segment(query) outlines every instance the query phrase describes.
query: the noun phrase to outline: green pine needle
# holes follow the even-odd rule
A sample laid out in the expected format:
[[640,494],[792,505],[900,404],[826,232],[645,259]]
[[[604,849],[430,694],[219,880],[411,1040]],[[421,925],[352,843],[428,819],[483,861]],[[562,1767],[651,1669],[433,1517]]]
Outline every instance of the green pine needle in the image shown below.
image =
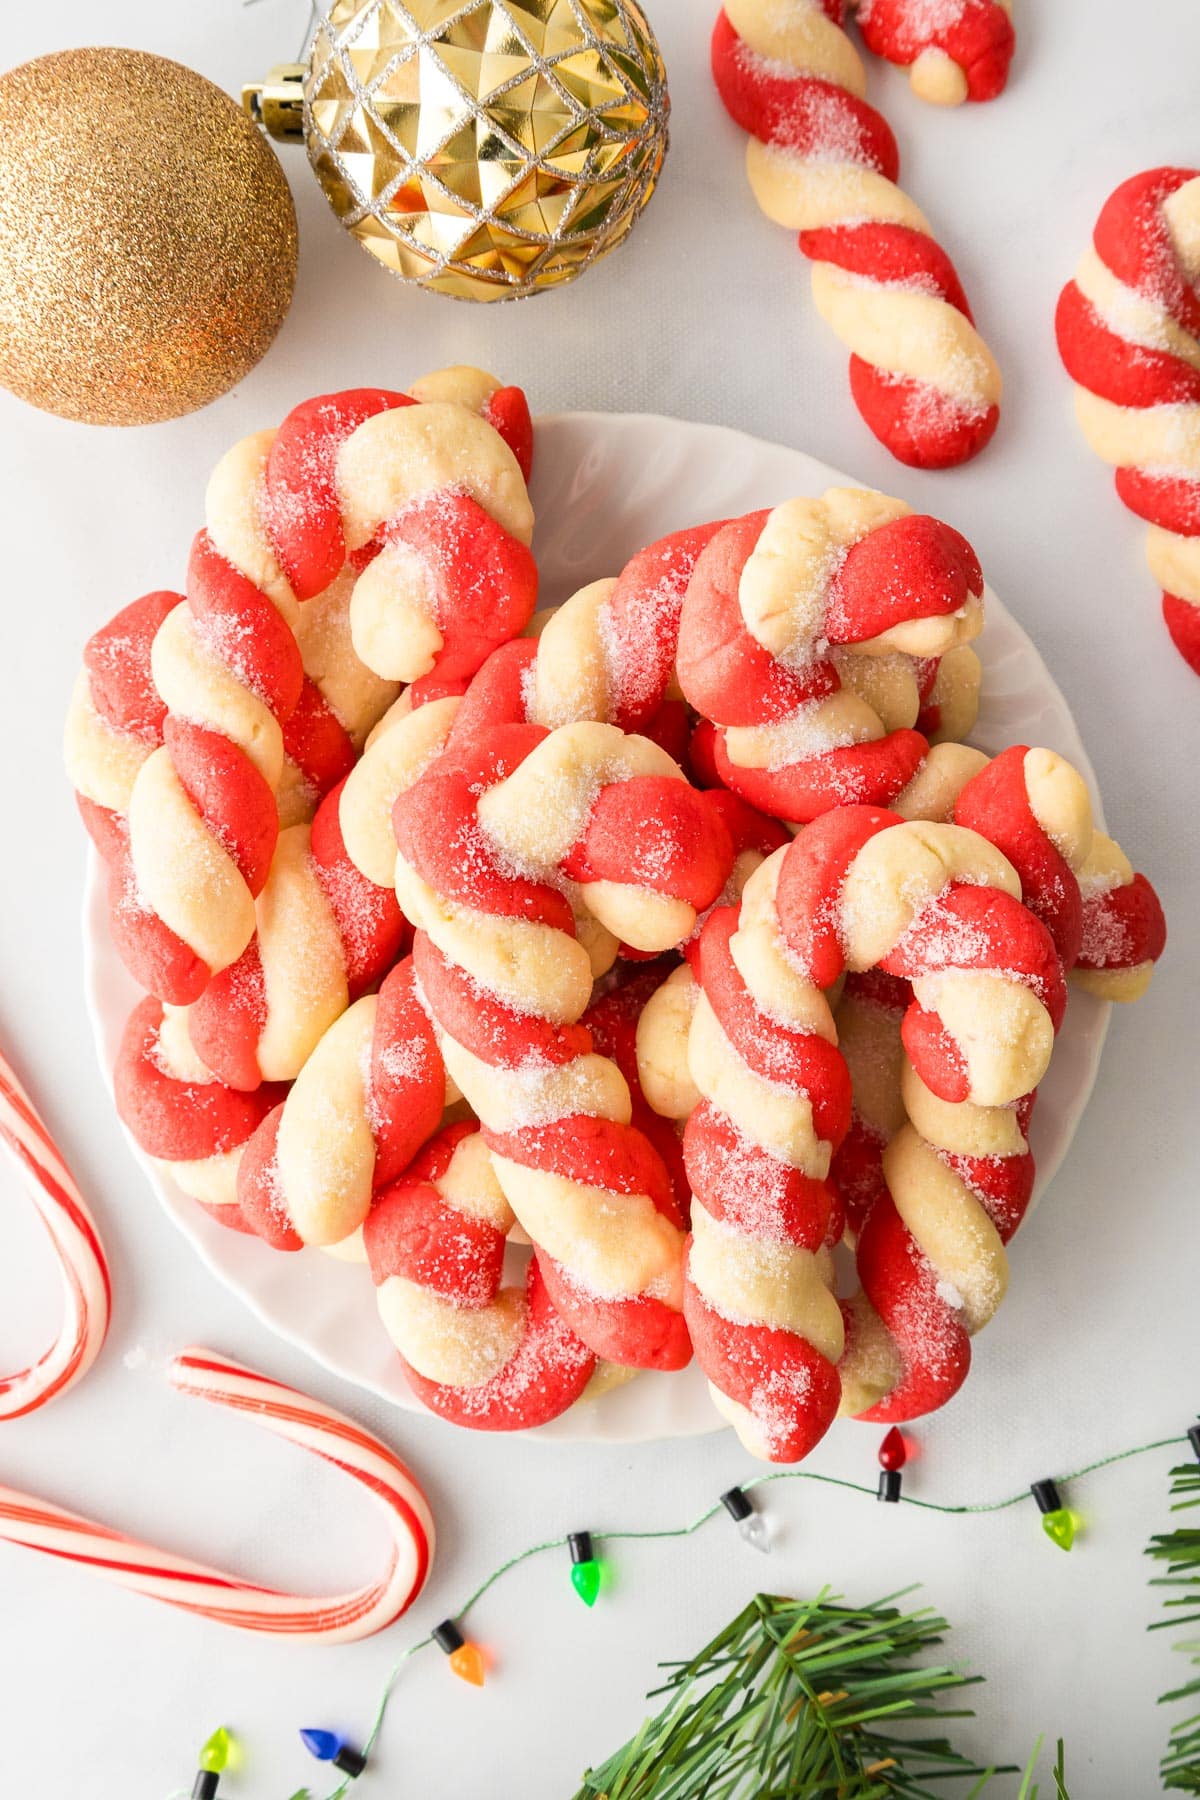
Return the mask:
[[[1174,1590],[1162,1603],[1166,1616],[1151,1623],[1149,1630],[1176,1630],[1200,1623],[1200,1529],[1183,1527],[1153,1537],[1145,1553],[1168,1567],[1165,1575],[1152,1578],[1151,1585]],[[1200,1796],[1200,1714],[1193,1714],[1174,1725],[1159,1769],[1163,1788]],[[1171,1469],[1171,1512],[1185,1511],[1200,1506],[1200,1464],[1192,1463]],[[1200,1697],[1200,1673],[1185,1684],[1161,1696],[1158,1704],[1171,1704]],[[1200,1641],[1185,1638],[1174,1647],[1188,1656],[1192,1666],[1200,1670]]]
[[[843,1607],[825,1591],[808,1602],[761,1594],[687,1663],[663,1665],[673,1672],[655,1694],[669,1695],[658,1715],[645,1721],[632,1739],[598,1768],[587,1772],[574,1800],[822,1800],[936,1800],[929,1783],[956,1782],[965,1800],[981,1791],[998,1769],[981,1769],[955,1751],[945,1736],[918,1737],[896,1728],[972,1715],[939,1703],[977,1680],[949,1668],[915,1661],[941,1643],[947,1622],[926,1609],[905,1613],[894,1604],[899,1594],[862,1608]],[[1023,1800],[1036,1800],[1036,1791],[1025,1787]]]

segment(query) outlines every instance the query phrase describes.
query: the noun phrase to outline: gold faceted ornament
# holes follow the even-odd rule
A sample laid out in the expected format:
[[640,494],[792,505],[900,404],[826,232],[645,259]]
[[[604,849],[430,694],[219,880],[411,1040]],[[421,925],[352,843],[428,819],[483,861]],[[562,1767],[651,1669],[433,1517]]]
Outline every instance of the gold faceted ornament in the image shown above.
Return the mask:
[[622,242],[654,191],[667,149],[669,104],[664,66],[653,32],[633,0],[336,0],[316,28],[306,70],[281,68],[263,88],[248,90],[248,104],[270,131],[295,136],[300,108],[286,96],[303,81],[303,133],[312,166],[336,216],[366,249],[400,278],[460,299],[487,301],[522,297],[562,285]]
[[218,398],[250,371],[271,344],[291,301],[299,251],[294,208],[278,159],[230,97],[197,73],[173,61],[128,49],[88,48],[48,55],[0,75],[0,384],[44,411],[91,424],[130,425],[172,419]]

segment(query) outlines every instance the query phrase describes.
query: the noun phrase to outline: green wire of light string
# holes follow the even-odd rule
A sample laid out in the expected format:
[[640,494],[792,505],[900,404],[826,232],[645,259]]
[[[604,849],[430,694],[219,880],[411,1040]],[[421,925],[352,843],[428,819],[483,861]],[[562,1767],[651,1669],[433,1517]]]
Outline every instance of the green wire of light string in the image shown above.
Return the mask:
[[[518,1551],[487,1576],[452,1617],[461,1621],[508,1572],[537,1556],[562,1549],[566,1539],[561,1535]],[[689,1538],[723,1510],[719,1500],[684,1527],[649,1530],[592,1531],[593,1538],[608,1543]],[[810,1481],[843,1489],[875,1498],[877,1489],[850,1480],[803,1469],[784,1469],[765,1472],[739,1484],[744,1492],[778,1481]],[[1033,1499],[1029,1487],[994,1502],[944,1504],[901,1494],[899,1503],[942,1514],[958,1516],[999,1512]],[[1055,1478],[1066,1484],[1074,1483],[1099,1470],[1160,1450],[1189,1443],[1185,1436],[1177,1435],[1145,1443],[1095,1460]],[[409,1646],[391,1670],[362,1749],[368,1757],[381,1731],[393,1689],[405,1665],[417,1652],[434,1644],[430,1635]],[[325,1800],[346,1800],[353,1781],[347,1777]]]

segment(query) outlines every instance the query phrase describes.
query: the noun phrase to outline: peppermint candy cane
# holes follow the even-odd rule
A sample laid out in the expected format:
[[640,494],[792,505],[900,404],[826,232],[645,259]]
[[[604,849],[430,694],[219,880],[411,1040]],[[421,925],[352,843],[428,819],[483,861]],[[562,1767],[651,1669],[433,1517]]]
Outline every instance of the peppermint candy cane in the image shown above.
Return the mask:
[[114,1583],[204,1617],[245,1630],[327,1643],[350,1642],[369,1636],[393,1623],[421,1592],[434,1550],[434,1524],[425,1496],[405,1466],[385,1445],[337,1412],[293,1389],[196,1347],[180,1354],[171,1365],[168,1377],[179,1390],[252,1415],[270,1431],[330,1461],[376,1496],[386,1507],[392,1543],[387,1568],[377,1581],[348,1593],[327,1597],[293,1595],[263,1587],[133,1540],[105,1526],[15,1490],[0,1487],[0,1535],[7,1540],[87,1567]]
[[0,1419],[20,1418],[62,1393],[85,1374],[98,1354],[107,1332],[111,1307],[111,1287],[106,1257],[88,1208],[46,1125],[6,1060],[0,1055],[0,1136],[19,1165],[33,1178],[31,1193],[54,1246],[62,1277],[66,1304],[62,1327],[53,1345],[33,1365],[0,1380]]

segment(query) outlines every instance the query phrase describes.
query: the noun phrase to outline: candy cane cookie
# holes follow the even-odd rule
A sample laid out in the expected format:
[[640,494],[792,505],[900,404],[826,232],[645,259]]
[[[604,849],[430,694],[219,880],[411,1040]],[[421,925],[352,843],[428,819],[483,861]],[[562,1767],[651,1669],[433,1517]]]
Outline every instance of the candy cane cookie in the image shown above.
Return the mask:
[[190,1038],[186,1009],[166,1008],[150,995],[135,1007],[126,1024],[114,1067],[114,1089],[118,1115],[140,1149],[220,1223],[235,1230],[252,1231],[238,1204],[237,1172],[246,1143],[283,1096],[282,1086],[261,1084],[252,1092],[241,1092],[218,1080],[200,1058]]
[[388,1523],[388,1559],[378,1578],[353,1591],[327,1597],[293,1595],[256,1584],[130,1538],[113,1529],[25,1493],[0,1487],[0,1538],[83,1567],[120,1586],[222,1624],[311,1643],[349,1643],[369,1636],[393,1623],[418,1596],[428,1574],[435,1546],[434,1522],[425,1496],[407,1467],[381,1441],[333,1409],[293,1389],[203,1349],[190,1349],[173,1360],[168,1377],[178,1390],[244,1414],[275,1435],[330,1462],[379,1501]]
[[900,462],[934,469],[965,462],[988,443],[998,422],[1002,378],[974,323],[958,277],[921,211],[896,184],[900,157],[886,120],[866,102],[864,66],[842,27],[843,0],[730,0],[716,21],[711,63],[719,94],[729,114],[748,134],[747,173],[755,199],[768,218],[798,233],[800,249],[812,262],[812,290],[818,310],[849,350],[852,395],[867,425]]
[[824,994],[784,953],[774,915],[774,885],[785,851],[779,851],[750,876],[739,910],[722,908],[711,916],[700,939],[697,995],[688,1038],[688,1066],[700,1102],[687,1119],[683,1149],[693,1196],[683,1311],[715,1404],[751,1453],[776,1462],[798,1461],[816,1444],[837,1413],[843,1333],[828,1248],[841,1232],[826,1176],[850,1122],[850,1083]]
[[949,106],[996,98],[1005,86],[1016,44],[1009,0],[911,0],[858,0],[855,18],[864,41],[872,52],[907,70],[914,94],[933,105]]
[[680,1302],[683,1224],[662,1161],[631,1121],[630,1091],[616,1064],[595,1053],[582,1019],[596,976],[612,965],[619,940],[651,953],[679,943],[724,885],[733,850],[721,817],[658,746],[601,723],[575,723],[548,734],[533,726],[501,725],[450,748],[395,804],[396,887],[403,910],[417,928],[413,957],[449,1073],[479,1117],[501,1187],[535,1249],[552,1299],[573,1330],[598,1356],[630,1366],[679,1368],[690,1355]]
[[[991,1316],[1003,1295],[1008,1271],[1003,1245],[1020,1220],[1032,1181],[1024,1133],[1032,1095],[1046,1068],[1066,999],[1061,964],[1048,929],[1020,902],[1021,882],[1010,862],[979,834],[957,825],[902,823],[884,813],[849,807],[810,826],[786,853],[779,880],[778,907],[785,943],[807,945],[823,975],[877,966],[912,983],[914,999],[902,1022],[901,1037],[914,1079],[901,1085],[909,1121],[882,1152],[888,1193],[874,1203],[857,1238],[857,1264],[866,1299],[886,1330],[888,1356],[851,1306],[849,1340],[842,1367],[843,1407],[872,1418],[906,1418],[945,1402],[959,1387],[969,1364],[969,1336]],[[881,1369],[887,1398],[872,1400]],[[950,1152],[945,1163],[932,1145]]]
[[220,462],[207,491],[208,524],[193,546],[186,601],[162,618],[149,651],[153,684],[165,706],[161,745],[138,765],[128,793],[128,869],[138,909],[124,931],[134,974],[163,999],[184,1005],[241,955],[254,932],[254,901],[265,883],[278,834],[285,753],[316,793],[345,773],[353,755],[349,737],[306,673],[298,635],[306,635],[293,575],[310,606],[334,561],[352,560],[356,577],[347,598],[350,638],[357,661],[387,683],[408,682],[437,669],[449,676],[473,671],[491,648],[525,626],[536,599],[536,571],[528,550],[533,518],[517,458],[486,420],[458,402],[360,390],[305,403],[280,428],[242,441]]
[[460,1425],[487,1430],[523,1429],[550,1421],[583,1396],[597,1360],[554,1309],[535,1256],[523,1287],[502,1285],[504,1249],[515,1218],[496,1176],[484,1137],[472,1122],[462,1122],[442,1130],[420,1151],[401,1179],[381,1192],[364,1225],[363,1238],[381,1316],[414,1392],[431,1411]]
[[1102,207],[1090,246],[1059,299],[1055,324],[1060,355],[1075,384],[1076,414],[1091,450],[1116,469],[1116,491],[1127,507],[1147,522],[1146,559],[1162,590],[1162,613],[1176,647],[1192,669],[1200,674],[1200,171],[1167,167],[1141,173],[1119,186]]
[[13,1374],[0,1375],[0,1421],[24,1416],[63,1393],[88,1372],[105,1339],[111,1311],[111,1286],[106,1256],[90,1211],[53,1137],[7,1060],[0,1054],[0,1138],[23,1176],[51,1241],[60,1272],[64,1299],[63,1319],[54,1341],[35,1363]]
[[[765,919],[775,967],[763,994],[784,993],[782,968],[796,970],[806,1017],[831,1030],[820,994],[844,971],[878,969],[912,983],[913,1000],[901,1024],[901,1040],[932,1106],[966,1121],[997,1112],[1018,1121],[1046,1067],[1066,999],[1059,959],[1047,929],[1021,903],[1017,872],[990,843],[964,827],[903,820],[881,810],[852,806],[832,812],[810,825],[750,879],[742,911]],[[868,1416],[908,1417],[907,1405],[925,1409],[935,1389],[942,1401],[960,1385],[969,1360],[968,1328],[1003,1292],[1004,1263],[1000,1230],[976,1200],[972,1217],[945,1219],[942,1163],[910,1126],[904,1126],[882,1154],[888,1193],[875,1201],[859,1234],[856,1260],[872,1316],[887,1329],[871,1336],[848,1306],[849,1340],[841,1368],[842,1404],[854,1411],[880,1361],[877,1335],[885,1340],[886,1406]],[[738,1123],[761,1144],[770,1099],[767,1033],[756,1039],[740,1018],[717,1039],[713,1074],[705,1066],[711,1049],[702,1001],[693,1022],[689,1059],[703,1093],[748,1063],[763,1090]],[[699,1298],[712,1294],[723,1356],[713,1357],[688,1306],[697,1358],[749,1385],[731,1397],[751,1413],[762,1361],[740,1356],[739,1333],[775,1318],[731,1294],[720,1304],[725,1265],[716,1257],[700,1263]],[[813,1441],[826,1419],[829,1378],[806,1390],[799,1442]],[[837,1136],[817,1127],[816,1152],[806,1136],[807,1174],[823,1180]],[[757,1449],[776,1455],[796,1451],[778,1438],[782,1408],[768,1406]],[[786,1116],[788,1125],[813,1132],[811,1104]],[[779,1283],[769,1281],[753,1302],[778,1305]],[[820,1347],[829,1361],[837,1347],[835,1327]],[[747,1045],[763,1060],[762,1074],[748,1061]],[[841,1131],[850,1118],[848,1078]],[[741,1422],[752,1448],[757,1436]]]
[[363,1226],[375,1194],[396,1180],[441,1122],[448,1096],[446,1076],[432,1027],[416,990],[414,960],[407,956],[383,981],[377,994],[364,995],[336,1019],[319,1040],[281,1104],[268,1113],[246,1144],[237,1171],[237,1199],[244,1218],[268,1243],[281,1250],[342,1245]]
[[829,489],[820,499],[800,498],[724,526],[710,541],[697,562],[683,601],[678,654],[679,683],[691,705],[712,724],[711,757],[716,777],[764,813],[801,823],[843,803],[895,804],[902,813],[939,783],[942,764],[956,765],[959,751],[947,745],[933,749],[915,726],[938,660],[957,664],[957,681],[966,688],[952,709],[956,729],[973,722],[980,667],[970,642],[981,630],[984,583],[974,551],[954,529],[867,489]]
[[[850,1349],[842,1367],[844,1409],[881,1418],[911,1417],[941,1403],[955,1387],[962,1332],[973,1334],[988,1322],[1005,1291],[1008,1265],[984,1226],[990,1224],[1002,1248],[1020,1225],[1032,1196],[1035,1167],[1027,1140],[1033,1093],[1006,1107],[947,1103],[930,1091],[917,1069],[892,1046],[886,1062],[863,1069],[854,1055],[856,1007],[846,997],[837,1016],[859,1103],[877,1111],[882,1124],[857,1161],[846,1143],[833,1172],[843,1190],[847,1172],[865,1184],[867,1211],[886,1192],[878,1227],[867,1217],[859,1239],[860,1264],[884,1291],[897,1276],[902,1294],[911,1262],[897,1216],[939,1279],[933,1300],[925,1294],[922,1324],[902,1346],[892,1339],[863,1293],[850,1305]],[[1048,929],[1064,972],[1105,999],[1134,999],[1144,991],[1166,938],[1158,897],[1108,837],[1094,831],[1086,785],[1069,763],[1047,749],[1012,746],[974,775],[956,799],[953,818],[1001,849],[1020,879],[1023,903]],[[973,1288],[958,1279],[961,1265],[975,1278]]]

